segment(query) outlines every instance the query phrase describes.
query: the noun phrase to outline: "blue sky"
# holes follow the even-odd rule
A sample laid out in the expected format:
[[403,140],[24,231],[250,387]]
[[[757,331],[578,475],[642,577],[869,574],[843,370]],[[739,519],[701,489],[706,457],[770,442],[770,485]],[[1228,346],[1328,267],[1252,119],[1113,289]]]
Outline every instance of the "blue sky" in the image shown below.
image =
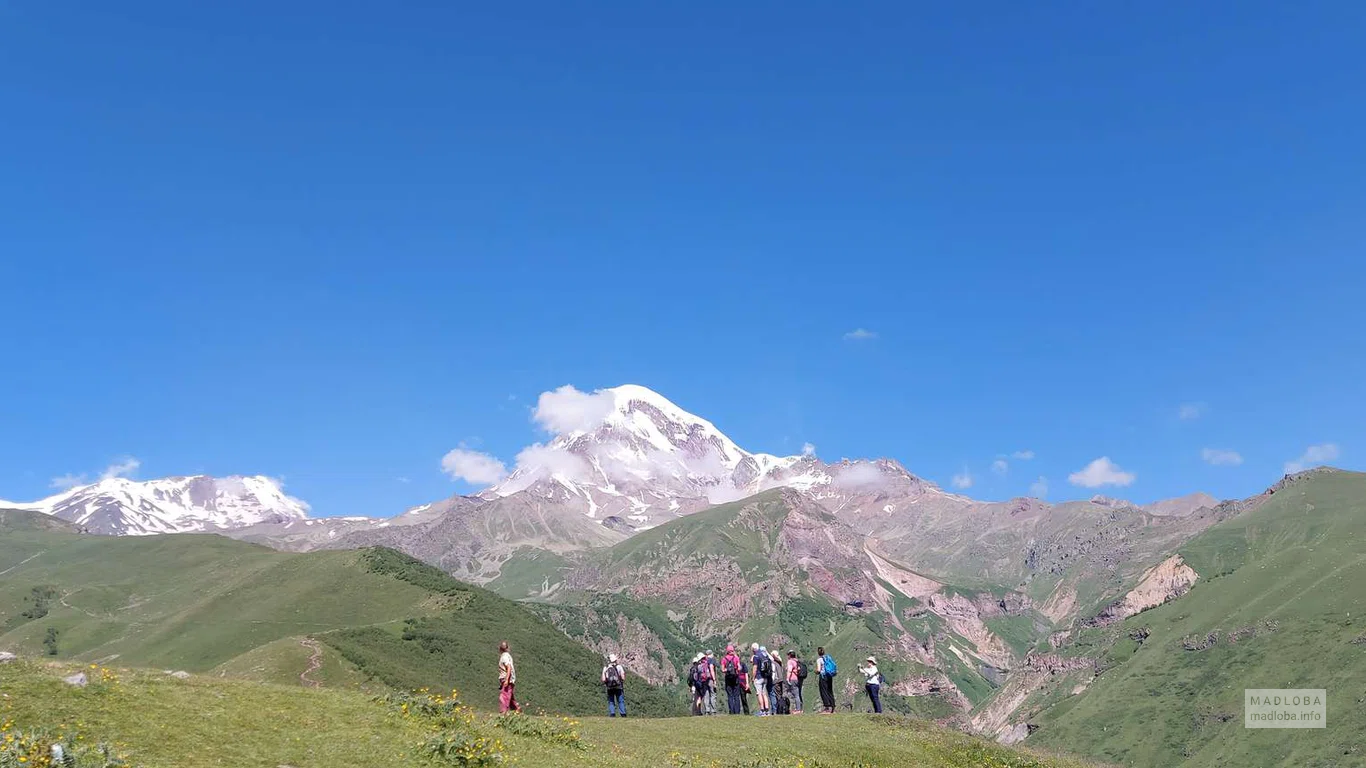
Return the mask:
[[[1016,496],[1046,476],[1051,500],[1107,493],[1145,501],[1201,489],[1226,497],[1256,493],[1312,445],[1359,469],[1366,435],[1366,140],[1365,7],[1358,3],[946,4],[710,3],[656,4],[242,3],[127,2],[6,4],[0,11],[0,307],[0,498],[27,500],[50,494],[52,479],[138,459],[135,475],[261,473],[280,477],[319,514],[386,514],[467,489],[440,473],[440,457],[461,442],[508,460],[537,436],[527,408],[543,390],[643,383],[714,422],[746,449],[791,454],[809,440],[823,458],[889,456],[944,486],[966,471],[981,498]],[[1135,477],[1126,487],[1076,488],[1067,478],[1102,456]],[[1035,454],[996,474],[992,461],[1020,450]]]

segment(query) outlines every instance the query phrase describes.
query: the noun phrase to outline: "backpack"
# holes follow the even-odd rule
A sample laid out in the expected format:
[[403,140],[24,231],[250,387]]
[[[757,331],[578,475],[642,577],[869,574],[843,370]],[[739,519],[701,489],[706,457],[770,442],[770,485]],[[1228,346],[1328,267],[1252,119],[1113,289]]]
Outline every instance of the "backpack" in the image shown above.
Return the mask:
[[823,657],[825,669],[825,675],[832,678],[837,674],[837,668],[835,660],[827,654]]
[[712,665],[710,661],[704,659],[698,666],[698,679],[703,683],[711,682],[712,677]]
[[611,664],[607,667],[605,679],[605,685],[608,690],[622,690],[624,683],[621,673],[621,668],[615,664]]
[[700,664],[694,663],[689,670],[689,686],[695,689],[700,688],[702,684],[700,674]]
[[759,673],[762,678],[769,681],[773,680],[773,666],[770,656],[764,655],[761,659]]
[[808,675],[808,670],[804,661],[799,659],[796,665],[796,673],[798,681],[804,681]]

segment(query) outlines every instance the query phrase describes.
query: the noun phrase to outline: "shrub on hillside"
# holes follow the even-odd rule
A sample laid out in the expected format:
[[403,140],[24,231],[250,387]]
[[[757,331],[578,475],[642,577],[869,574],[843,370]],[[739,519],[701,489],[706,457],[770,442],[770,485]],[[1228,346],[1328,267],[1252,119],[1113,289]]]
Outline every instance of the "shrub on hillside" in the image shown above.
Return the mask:
[[69,733],[61,733],[44,728],[17,729],[11,721],[0,724],[0,768],[124,768],[129,764],[109,746],[104,744],[90,745],[82,744],[79,736]]

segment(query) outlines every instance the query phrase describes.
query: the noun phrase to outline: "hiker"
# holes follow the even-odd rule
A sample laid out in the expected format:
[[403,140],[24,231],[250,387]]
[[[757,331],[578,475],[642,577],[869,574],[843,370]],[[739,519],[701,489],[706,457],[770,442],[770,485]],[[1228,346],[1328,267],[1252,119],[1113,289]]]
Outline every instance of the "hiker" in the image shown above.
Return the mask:
[[719,673],[719,663],[711,649],[704,651],[704,662],[707,673],[706,682],[708,683],[704,700],[705,714],[710,715],[718,714],[716,706],[716,692]]
[[771,676],[771,661],[768,657],[765,649],[757,643],[751,643],[752,655],[751,663],[752,677],[757,700],[757,716],[765,716],[770,714],[769,684]]
[[704,715],[704,704],[706,692],[706,685],[703,678],[709,666],[704,662],[704,654],[700,652],[694,657],[689,673],[689,679],[693,697],[693,715]]
[[509,711],[519,712],[521,709],[515,698],[515,686],[516,680],[515,665],[507,641],[502,641],[499,646],[500,655],[499,660],[500,713],[505,713]]
[[743,715],[750,715],[749,698],[749,693],[752,687],[750,668],[741,658],[740,663],[740,701]]
[[624,697],[625,670],[619,662],[616,654],[608,654],[608,664],[602,669],[602,682],[606,690],[608,703],[609,717],[616,717],[619,711],[621,717],[626,717],[626,709]]
[[733,645],[727,645],[725,655],[721,661],[722,674],[727,696],[727,706],[728,714],[733,715],[741,714],[741,671],[742,663]]
[[837,670],[836,662],[828,655],[823,647],[818,647],[817,651],[818,675],[818,683],[822,706],[822,714],[834,714],[836,707],[836,702],[833,690],[833,683]]
[[798,656],[795,650],[789,650],[787,665],[787,688],[794,705],[791,711],[795,714],[800,714],[804,711],[803,694],[802,690],[807,674],[807,668],[805,664]]
[[790,710],[786,680],[785,664],[782,651],[776,649],[770,653],[765,647],[761,646],[762,650],[769,654],[769,663],[766,668],[768,673],[768,696],[770,704],[770,713],[776,715],[785,715],[790,714]]
[[859,667],[859,671],[864,675],[867,694],[872,704],[874,713],[882,714],[882,707],[880,701],[880,689],[882,682],[882,677],[878,669],[875,656],[869,656],[864,666]]

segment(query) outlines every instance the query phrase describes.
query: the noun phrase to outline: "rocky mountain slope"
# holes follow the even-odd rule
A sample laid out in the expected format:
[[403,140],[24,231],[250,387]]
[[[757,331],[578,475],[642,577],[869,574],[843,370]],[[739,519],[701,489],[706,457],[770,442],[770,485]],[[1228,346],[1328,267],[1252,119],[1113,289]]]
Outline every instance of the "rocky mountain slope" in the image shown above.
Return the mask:
[[[1139,766],[1306,765],[1360,765],[1366,752],[1361,736],[1366,725],[1366,588],[1366,474],[1316,469],[1290,477],[1244,505],[1241,514],[1213,526],[1179,546],[1176,554],[1156,567],[1097,621],[1086,622],[1048,653],[1040,653],[974,714],[981,731],[1009,740],[1077,751],[1108,763]],[[1321,730],[1247,730],[1243,724],[1243,690],[1250,688],[1320,688],[1328,690],[1328,726]]]
[[277,481],[263,476],[235,476],[220,478],[193,476],[140,481],[123,478],[107,478],[93,484],[79,486],[36,502],[3,504],[12,508],[44,513],[76,524],[93,533],[120,535],[136,535],[233,530],[266,523],[285,523],[306,518],[309,505],[284,493]]

